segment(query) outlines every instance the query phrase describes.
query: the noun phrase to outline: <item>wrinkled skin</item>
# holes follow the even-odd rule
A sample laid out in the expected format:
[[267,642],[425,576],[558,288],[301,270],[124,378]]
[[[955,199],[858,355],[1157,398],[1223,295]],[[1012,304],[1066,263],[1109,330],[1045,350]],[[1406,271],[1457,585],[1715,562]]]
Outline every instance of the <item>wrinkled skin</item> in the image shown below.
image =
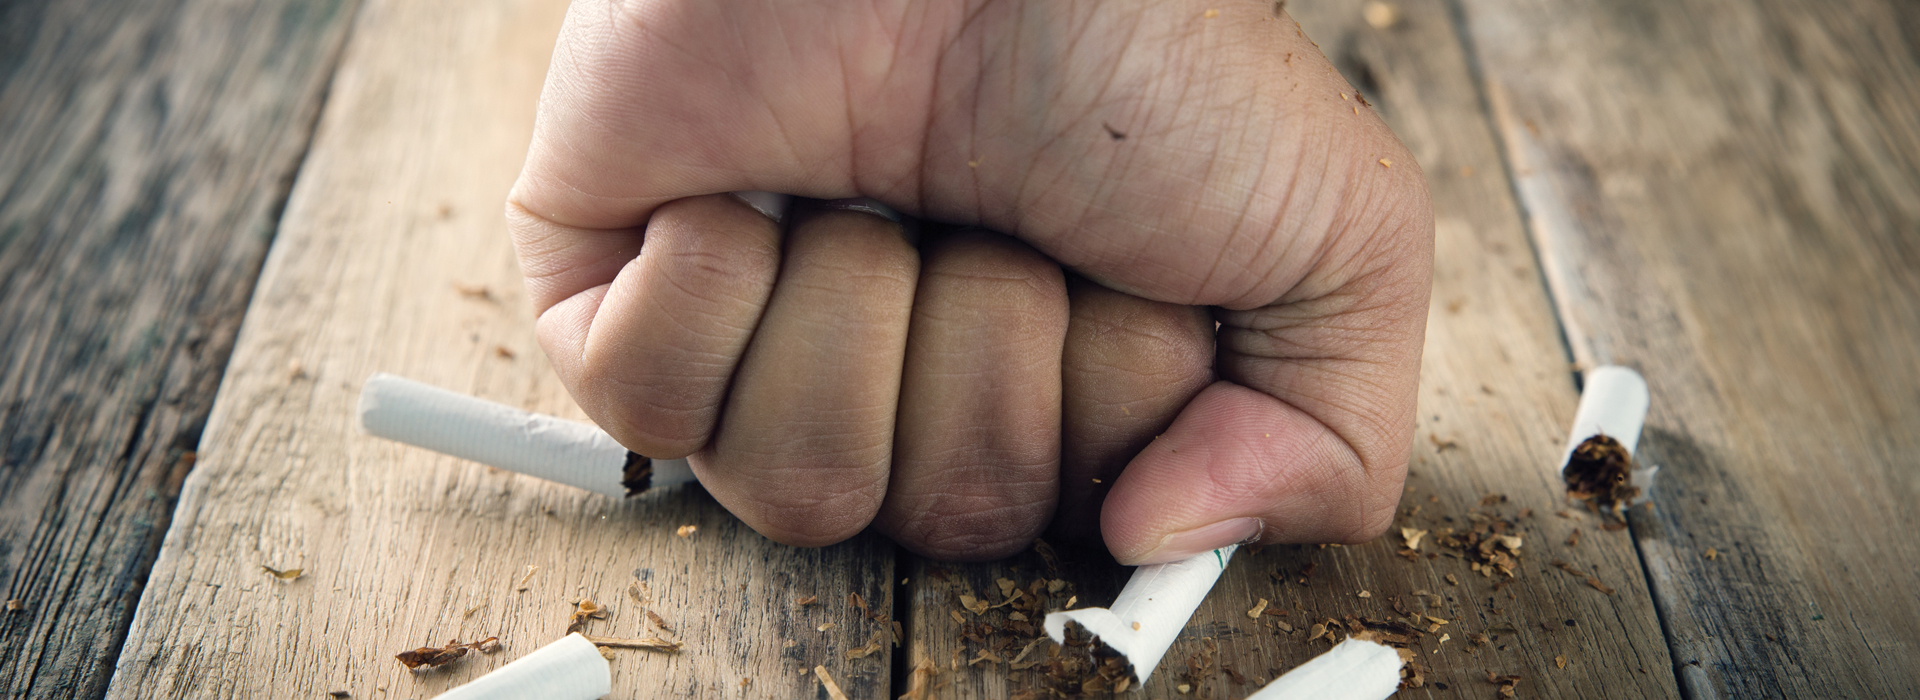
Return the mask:
[[[1061,537],[1100,537],[1122,563],[1161,562],[1232,542],[1362,542],[1390,524],[1409,456],[1432,254],[1431,204],[1415,160],[1282,11],[1266,2],[1159,0],[578,0],[570,11],[553,60],[526,166],[511,195],[507,214],[538,316],[538,333],[561,378],[590,415],[630,449],[660,458],[688,456],[712,496],[765,536],[794,545],[829,545],[871,525],[914,550],[941,559],[987,559],[1011,554],[1052,526]],[[915,241],[893,221],[863,213],[800,205],[781,226],[726,193],[751,189],[818,198],[871,197],[915,217],[979,228]]]

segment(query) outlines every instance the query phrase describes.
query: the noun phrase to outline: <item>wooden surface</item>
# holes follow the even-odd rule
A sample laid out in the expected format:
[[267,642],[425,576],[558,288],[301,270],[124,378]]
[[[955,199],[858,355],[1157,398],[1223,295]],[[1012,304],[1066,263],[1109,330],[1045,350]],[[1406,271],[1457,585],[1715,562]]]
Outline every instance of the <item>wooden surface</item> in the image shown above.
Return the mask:
[[0,600],[19,600],[23,610],[0,614],[0,697],[98,697],[104,690],[143,582],[166,528],[286,195],[310,135],[354,3],[203,0],[47,2],[0,2]]
[[[797,697],[819,688],[805,670],[824,664],[841,688],[858,697],[878,697],[890,687],[888,653],[846,660],[881,624],[849,608],[848,593],[858,593],[874,611],[891,612],[892,545],[868,537],[817,551],[776,546],[747,530],[697,489],[619,502],[355,434],[350,424],[359,384],[373,371],[388,371],[530,409],[579,416],[533,342],[531,319],[501,218],[501,203],[526,151],[534,105],[565,3],[548,0],[487,2],[391,0],[362,5],[313,144],[266,266],[174,521],[137,614],[108,698],[322,697],[341,690],[356,698],[429,697],[563,636],[575,601],[586,598],[613,609],[610,619],[589,621],[588,634],[625,637],[663,636],[686,643],[682,654],[622,650],[613,654],[616,697]],[[507,649],[434,671],[409,672],[392,657],[403,649],[498,636]],[[301,578],[281,582],[261,567],[303,569]],[[673,630],[661,632],[646,613],[658,614]]]
[[[1330,638],[1307,642],[1312,623],[1349,616],[1402,621],[1396,607],[1449,620],[1414,646],[1428,671],[1425,688],[1403,691],[1404,697],[1494,697],[1486,673],[1522,675],[1517,691],[1524,697],[1634,698],[1675,696],[1673,672],[1628,533],[1599,531],[1594,517],[1570,511],[1555,471],[1577,396],[1517,208],[1502,173],[1500,155],[1444,2],[1399,2],[1400,20],[1384,31],[1363,22],[1360,2],[1289,3],[1288,9],[1406,142],[1425,167],[1436,204],[1437,258],[1413,466],[1397,527],[1467,529],[1473,512],[1517,518],[1523,544],[1515,578],[1483,577],[1454,556],[1409,561],[1396,554],[1403,541],[1397,534],[1359,547],[1274,547],[1238,555],[1143,691],[1145,697],[1177,697],[1183,683],[1195,697],[1243,697],[1283,671],[1328,648]],[[1015,654],[1027,644],[1005,618],[1012,606],[954,618],[961,592],[1001,603],[995,581],[1008,577],[1023,586],[1044,575],[1044,564],[1031,555],[997,567],[914,564],[909,669],[930,663],[962,690],[945,697],[1009,698],[1042,683],[1041,668],[1013,671],[1010,663],[966,663],[1009,637]],[[1065,573],[1084,606],[1110,603],[1125,570],[1082,564],[1092,570]],[[1618,592],[1609,597],[1549,565],[1555,558],[1591,570]],[[1290,614],[1249,619],[1260,598]],[[1212,656],[1211,669],[1194,675],[1187,664]],[[1479,648],[1468,641],[1470,634],[1487,634],[1491,643]],[[1577,547],[1563,544],[1577,527],[1583,534]],[[1003,631],[978,635],[983,620]],[[1422,552],[1445,553],[1428,539]],[[1481,505],[1493,493],[1505,501]],[[1302,587],[1300,571],[1314,567]],[[1240,685],[1226,667],[1248,679]]]
[[1653,511],[1638,513],[1633,525],[1684,684],[1692,697],[1910,697],[1920,694],[1920,551],[1911,538],[1920,488],[1920,181],[1920,5],[1892,0],[1815,4],[1718,0],[1573,4],[1527,0],[1465,0],[1467,25],[1486,72],[1486,87],[1575,357],[1583,364],[1622,362],[1645,373],[1654,394],[1642,458],[1662,466]]
[[[112,697],[428,697],[558,637],[583,596],[613,608],[588,633],[682,639],[682,654],[616,653],[616,697],[826,697],[808,670],[820,663],[853,698],[895,696],[924,681],[938,698],[1027,698],[1042,678],[1010,662],[1035,638],[1011,605],[963,613],[960,595],[1003,603],[1002,578],[1052,607],[1108,604],[1128,572],[1087,551],[1030,552],[993,566],[894,561],[894,547],[871,537],[819,551],[774,547],[694,490],[617,503],[353,434],[350,412],[360,380],[379,369],[536,410],[579,416],[537,350],[498,208],[523,152],[562,1],[332,3],[304,12],[235,1],[189,0],[126,8],[13,2],[0,11],[0,163],[0,177],[0,439],[0,579],[28,610],[0,616],[0,681],[13,697],[97,697],[189,448],[202,447],[118,660]],[[1487,674],[1517,674],[1520,697],[1899,697],[1919,694],[1920,550],[1909,538],[1920,475],[1920,57],[1920,10],[1902,2],[1402,0],[1392,23],[1363,22],[1361,0],[1295,0],[1286,6],[1418,155],[1436,197],[1437,260],[1414,467],[1398,525],[1431,531],[1415,559],[1401,557],[1399,535],[1359,547],[1272,547],[1239,555],[1141,697],[1239,698],[1328,643],[1308,640],[1312,623],[1349,617],[1429,622],[1415,643],[1427,683],[1398,697],[1495,697]],[[1663,467],[1652,508],[1637,509],[1624,532],[1566,505],[1553,474],[1584,366],[1628,363],[1648,376],[1655,400],[1641,457]],[[1512,581],[1476,573],[1439,532],[1499,520],[1524,541]],[[434,672],[408,673],[390,657],[405,648],[492,635],[508,649]],[[296,162],[300,174],[223,380],[225,349]],[[894,613],[903,617],[906,646],[848,660]],[[300,153],[321,96],[327,101],[310,153]],[[303,569],[285,583],[259,567]],[[199,429],[215,381],[221,396]]]

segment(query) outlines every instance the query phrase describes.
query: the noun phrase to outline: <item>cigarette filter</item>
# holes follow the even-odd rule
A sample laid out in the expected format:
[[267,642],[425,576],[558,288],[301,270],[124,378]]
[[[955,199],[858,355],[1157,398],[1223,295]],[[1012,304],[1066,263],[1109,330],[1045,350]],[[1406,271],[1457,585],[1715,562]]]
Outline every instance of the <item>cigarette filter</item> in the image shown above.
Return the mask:
[[529,412],[379,372],[366,380],[358,403],[359,425],[368,434],[417,446],[460,458],[618,498],[695,480],[686,460],[654,460],[632,453],[595,426]]
[[[1620,366],[1601,366],[1587,373],[1568,442],[1560,462],[1563,477],[1576,449],[1587,440],[1597,435],[1604,435],[1618,442],[1630,457],[1634,452],[1650,406],[1649,390],[1644,378],[1632,369]],[[1656,465],[1632,470],[1629,482],[1640,490],[1633,504],[1645,502],[1650,496],[1653,477],[1659,471]]]
[[1065,643],[1065,624],[1070,621],[1078,624],[1129,661],[1137,683],[1144,684],[1182,629],[1209,592],[1237,549],[1237,545],[1231,545],[1178,562],[1138,567],[1123,588],[1111,608],[1089,608],[1051,613],[1045,618],[1044,628],[1055,643]]
[[1249,697],[1248,700],[1383,700],[1396,692],[1400,682],[1401,658],[1395,649],[1372,641],[1350,638],[1283,675]]
[[538,698],[545,700],[596,700],[612,692],[610,665],[594,645],[577,632],[538,649],[487,674],[438,696],[435,700],[520,700]]

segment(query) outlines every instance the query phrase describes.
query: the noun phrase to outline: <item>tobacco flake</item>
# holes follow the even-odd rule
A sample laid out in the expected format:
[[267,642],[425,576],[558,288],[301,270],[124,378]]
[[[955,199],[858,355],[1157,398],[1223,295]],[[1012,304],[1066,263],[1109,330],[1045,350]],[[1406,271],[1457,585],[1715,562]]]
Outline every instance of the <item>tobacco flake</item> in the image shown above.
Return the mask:
[[303,576],[305,571],[301,568],[282,570],[276,569],[272,567],[261,565],[261,568],[267,573],[282,581],[293,581]]
[[581,631],[590,619],[604,619],[608,617],[608,611],[589,599],[583,599],[576,604],[576,609],[570,616],[567,630],[569,634]]
[[651,610],[647,610],[645,614],[648,619],[658,628],[664,631],[671,632],[677,631],[664,618],[657,613]]

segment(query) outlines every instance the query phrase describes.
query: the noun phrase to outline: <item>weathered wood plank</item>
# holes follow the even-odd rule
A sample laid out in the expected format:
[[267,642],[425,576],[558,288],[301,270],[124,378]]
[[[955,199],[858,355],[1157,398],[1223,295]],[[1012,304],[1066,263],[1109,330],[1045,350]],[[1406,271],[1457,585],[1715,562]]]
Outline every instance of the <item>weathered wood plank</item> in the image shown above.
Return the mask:
[[290,183],[307,143],[354,6],[351,0],[304,2],[205,0],[46,2],[0,3],[0,316],[0,600],[20,600],[22,611],[0,613],[0,697],[97,698],[104,692],[132,611],[165,531]]
[[1575,355],[1582,364],[1619,363],[1639,367],[1651,384],[1654,400],[1642,457],[1663,467],[1652,510],[1637,513],[1633,529],[1658,598],[1684,686],[1692,697],[1910,697],[1920,693],[1920,548],[1911,536],[1920,484],[1920,241],[1920,5],[1883,0],[1806,3],[1741,0],[1569,4],[1530,0],[1463,0],[1467,21],[1504,142]]
[[[626,650],[614,654],[616,697],[807,696],[819,689],[807,670],[822,663],[849,694],[876,698],[890,686],[888,654],[845,660],[881,624],[849,609],[848,593],[859,593],[875,611],[891,611],[892,545],[867,537],[821,551],[779,547],[746,530],[697,489],[616,502],[354,434],[351,415],[360,381],[379,369],[549,413],[580,416],[541,357],[499,211],[524,154],[538,91],[566,3],[557,0],[444,1],[382,0],[363,6],[209,422],[199,465],[189,478],[108,697],[315,697],[340,689],[357,698],[428,697],[562,636],[574,601],[586,597],[613,609],[612,619],[591,621],[588,633],[632,637],[656,633],[648,610],[664,618],[687,650],[675,655]],[[403,649],[496,635],[508,650],[428,673],[408,672],[392,656]],[[260,567],[304,568],[304,577],[282,583]],[[795,599],[810,595],[820,603],[802,608]]]
[[[1403,540],[1396,534],[1361,547],[1275,547],[1240,555],[1177,642],[1142,697],[1178,697],[1183,683],[1192,697],[1240,697],[1328,646],[1306,641],[1312,624],[1346,616],[1404,620],[1394,607],[1449,620],[1416,644],[1428,684],[1408,696],[1494,697],[1486,673],[1517,674],[1522,696],[1619,698],[1676,696],[1671,663],[1632,543],[1624,532],[1601,531],[1591,515],[1569,512],[1555,469],[1576,398],[1564,348],[1488,121],[1447,4],[1439,0],[1399,2],[1397,19],[1384,30],[1362,21],[1362,1],[1294,2],[1286,6],[1406,141],[1425,167],[1435,197],[1438,238],[1435,285],[1422,378],[1420,431],[1400,525],[1430,530],[1421,552],[1447,553],[1433,544],[1443,528],[1468,529],[1476,512],[1515,519],[1523,543],[1515,580],[1483,577],[1453,555],[1410,561],[1395,554]],[[912,563],[909,668],[928,663],[956,697],[1009,698],[1040,683],[1040,669],[1010,671],[1008,662],[967,663],[1006,637],[1017,654],[1026,638],[1008,631],[1007,607],[959,617],[985,644],[967,639],[954,617],[962,591],[1000,603],[996,580],[1005,576],[1024,586],[1046,576],[1044,562],[1030,556],[991,567]],[[1079,605],[1109,603],[1126,572],[1062,556]],[[1549,565],[1557,559],[1598,574],[1617,593],[1606,595]],[[1288,615],[1247,616],[1261,598]],[[1187,663],[1212,657],[1210,669],[1191,675]],[[1467,642],[1472,634],[1488,634],[1486,647]],[[1003,631],[979,636],[982,620]],[[1577,546],[1565,544],[1576,528],[1582,533]],[[1488,494],[1503,494],[1506,500],[1482,504]]]

